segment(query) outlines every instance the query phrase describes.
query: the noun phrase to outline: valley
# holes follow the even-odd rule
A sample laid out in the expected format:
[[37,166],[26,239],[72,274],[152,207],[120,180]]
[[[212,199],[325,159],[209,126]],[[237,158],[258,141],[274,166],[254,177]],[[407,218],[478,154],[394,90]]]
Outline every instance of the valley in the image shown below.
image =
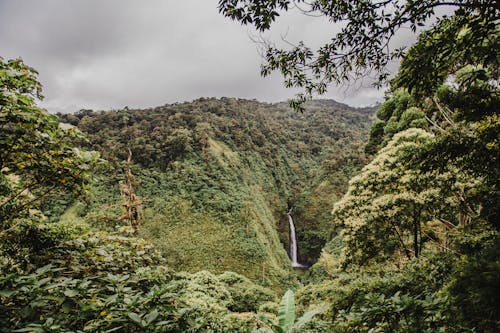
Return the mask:
[[334,231],[330,216],[333,202],[343,195],[349,178],[359,170],[365,158],[363,151],[374,109],[356,109],[331,101],[312,101],[304,114],[296,113],[284,104],[267,104],[249,100],[204,98],[192,102],[140,110],[122,110],[99,112],[83,110],[75,114],[60,115],[62,121],[78,127],[89,139],[88,149],[99,151],[108,162],[104,170],[97,175],[90,206],[78,201],[72,205],[81,209],[81,219],[99,228],[111,230],[120,225],[121,205],[119,182],[125,180],[126,151],[131,150],[134,188],[143,201],[144,222],[139,231],[140,236],[150,240],[165,256],[169,265],[176,270],[194,272],[205,269],[218,274],[228,270],[237,272],[267,286],[293,285],[293,274],[289,257],[290,235],[287,213],[287,205],[294,204],[300,261],[312,265],[319,256],[319,252]]
[[[174,333],[435,333],[491,333],[500,331],[500,176],[499,9],[495,1],[266,1],[220,0],[217,7],[203,2],[164,2],[152,6],[83,2],[0,2],[3,53],[25,52],[26,59],[40,67],[40,73],[21,58],[0,59],[0,333],[32,332],[53,333],[169,332]],[[262,58],[260,74],[274,82],[273,73],[281,75],[284,87],[294,89],[294,98],[251,77],[245,67],[241,25],[219,26],[211,13],[243,25]],[[373,107],[352,107],[320,96],[338,96],[337,88],[361,106],[361,100],[383,101]],[[280,20],[291,26],[284,35],[270,29]],[[287,33],[293,30],[311,39],[304,42]],[[267,100],[288,102],[259,102],[254,96]]]

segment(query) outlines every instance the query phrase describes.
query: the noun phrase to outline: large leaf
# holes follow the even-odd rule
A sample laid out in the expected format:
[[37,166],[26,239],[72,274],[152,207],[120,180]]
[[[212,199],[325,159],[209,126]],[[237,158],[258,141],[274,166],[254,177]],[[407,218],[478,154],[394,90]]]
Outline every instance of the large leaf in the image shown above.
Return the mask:
[[321,307],[313,309],[307,312],[297,320],[296,324],[293,326],[293,330],[297,332],[301,330],[303,326],[309,322],[314,316],[326,310],[328,308],[326,307]]
[[285,332],[290,332],[293,326],[295,319],[295,314],[294,295],[293,291],[289,289],[284,295],[281,300],[279,306],[278,317],[279,325],[283,330]]
[[128,312],[128,317],[136,323],[142,326],[142,321],[141,316],[136,313],[132,312],[130,312],[129,314]]
[[155,309],[152,311],[144,317],[145,321],[146,321],[146,325],[152,324],[151,323],[155,320],[156,320],[159,315],[159,314],[158,310]]

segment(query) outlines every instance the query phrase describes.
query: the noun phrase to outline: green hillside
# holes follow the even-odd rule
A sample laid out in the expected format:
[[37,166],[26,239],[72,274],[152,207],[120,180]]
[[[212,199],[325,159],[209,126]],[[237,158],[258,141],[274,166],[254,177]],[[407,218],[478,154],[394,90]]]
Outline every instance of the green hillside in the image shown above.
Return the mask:
[[[302,4],[332,21],[346,23],[338,34],[315,53],[302,43],[287,51],[270,46],[261,72],[265,76],[278,69],[284,77],[286,86],[305,89],[292,103],[298,113],[282,103],[270,104],[231,98],[207,98],[142,110],[84,111],[56,116],[36,105],[43,98],[37,72],[20,59],[0,60],[0,332],[148,332],[355,333],[410,332],[491,333],[500,331],[500,176],[499,9],[493,1],[461,1],[453,3],[428,1],[376,2],[320,1]],[[342,82],[374,71],[382,82],[387,79],[386,64],[401,57],[400,69],[392,79],[383,104],[376,109],[356,109],[328,100],[304,101],[314,93],[324,93],[328,83]],[[221,0],[218,7],[222,14],[263,31],[292,4],[288,0],[264,1]],[[290,244],[288,212],[294,216],[299,243],[299,261],[308,266],[293,270],[287,251]],[[405,27],[421,32],[413,46],[405,50],[388,47],[396,31]],[[434,9],[442,5],[457,7],[450,16],[435,17]],[[434,26],[426,27],[427,18],[436,18]]]
[[124,165],[130,148],[132,155],[132,170],[136,192],[143,200],[144,223],[139,230],[139,236],[152,240],[165,256],[170,267],[176,270],[194,272],[205,269],[218,274],[231,269],[263,284],[286,285],[291,281],[290,263],[287,256],[289,229],[286,213],[292,206],[299,240],[299,259],[306,263],[313,263],[333,231],[330,215],[332,204],[345,191],[348,179],[363,163],[363,147],[371,120],[373,109],[354,109],[332,101],[311,101],[305,113],[296,113],[283,104],[266,104],[253,101],[227,98],[217,99],[203,98],[192,102],[170,105],[143,110],[122,110],[99,112],[83,110],[75,114],[59,115],[62,121],[76,125],[89,139],[88,148],[99,151],[110,164],[97,176],[90,204],[78,202],[62,217],[67,219],[71,212],[77,211],[81,218],[99,228],[105,227],[110,230],[124,222],[117,220],[121,214],[119,182],[125,180]]

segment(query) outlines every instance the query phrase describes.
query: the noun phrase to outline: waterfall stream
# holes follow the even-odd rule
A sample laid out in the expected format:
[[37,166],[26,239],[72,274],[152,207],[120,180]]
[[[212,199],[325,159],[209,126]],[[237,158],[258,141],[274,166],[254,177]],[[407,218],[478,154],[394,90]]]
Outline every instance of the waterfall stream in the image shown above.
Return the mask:
[[292,267],[305,267],[305,266],[299,263],[297,257],[297,243],[295,229],[294,223],[293,219],[291,215],[291,209],[292,211],[291,207],[287,214],[288,216],[290,232],[290,255],[292,263]]

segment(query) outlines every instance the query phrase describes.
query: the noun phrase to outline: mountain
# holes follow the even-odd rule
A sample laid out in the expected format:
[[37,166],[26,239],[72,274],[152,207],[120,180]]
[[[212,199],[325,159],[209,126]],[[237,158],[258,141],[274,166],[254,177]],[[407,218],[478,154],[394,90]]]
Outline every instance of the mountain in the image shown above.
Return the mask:
[[374,111],[370,108],[355,109],[328,99],[309,102],[304,113],[293,112],[285,103],[270,104],[233,98],[202,98],[194,101],[139,110],[128,109],[108,111],[82,110],[74,114],[59,115],[62,121],[78,127],[89,139],[88,148],[98,150],[109,163],[98,173],[92,196],[87,203],[76,201],[61,219],[78,217],[100,228],[110,229],[125,222],[118,220],[122,212],[119,183],[125,181],[129,148],[131,153],[131,170],[135,192],[142,199],[143,219],[138,235],[152,241],[164,253],[170,267],[180,271],[196,272],[202,270],[220,273],[230,270],[240,273],[264,285],[286,285],[290,283],[291,264],[288,258],[289,236],[287,213],[290,207],[296,224],[300,262],[311,265],[319,256],[321,249],[333,232],[330,214],[333,202],[345,192],[348,180],[365,162],[363,151]]

